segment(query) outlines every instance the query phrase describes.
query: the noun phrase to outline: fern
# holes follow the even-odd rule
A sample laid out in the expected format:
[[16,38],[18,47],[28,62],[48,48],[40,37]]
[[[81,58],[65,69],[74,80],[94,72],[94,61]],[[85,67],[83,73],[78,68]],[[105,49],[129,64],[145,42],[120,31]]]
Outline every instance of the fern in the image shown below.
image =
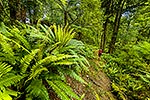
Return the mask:
[[53,81],[53,83],[57,86],[63,91],[64,91],[66,95],[67,95],[78,100],[80,98],[73,92],[72,88],[65,83],[61,81],[55,80],[57,81]]
[[40,98],[42,100],[50,100],[48,92],[45,86],[43,85],[42,80],[32,80],[31,84],[26,88],[27,94],[28,92],[30,96],[31,95],[35,97]]
[[14,75],[16,74],[11,73],[12,67],[6,63],[4,63],[0,62],[0,100],[2,99],[3,100],[12,100],[12,97],[9,95],[16,96],[17,96],[18,92],[8,89],[8,86],[11,86],[15,84],[20,81],[23,77],[19,75]]
[[[30,53],[28,49],[27,49],[23,46],[19,44],[19,43],[14,40],[7,37],[3,35],[3,38],[6,40],[15,44],[20,48],[21,48],[27,52]],[[0,35],[1,35],[1,34],[0,33]],[[11,49],[12,49],[12,48],[11,47]]]
[[87,84],[87,82],[84,82],[86,81],[82,79],[77,73],[72,70],[70,70],[69,73],[70,76],[78,81],[82,83]]
[[12,97],[4,90],[5,91],[0,91],[0,100],[12,100]]
[[34,49],[36,50],[32,50],[32,52],[24,57],[23,59],[22,57],[21,63],[20,67],[21,65],[21,72],[24,73],[25,73],[27,69],[30,64],[30,63],[33,59],[36,54],[39,50],[40,49]]
[[0,100],[12,100],[14,99],[10,96],[13,96],[18,97],[16,96],[20,93],[15,91],[14,91],[7,88],[6,89],[0,90]]
[[11,29],[11,33],[13,34],[15,38],[19,40],[28,50],[31,48],[29,42],[23,37],[25,36],[21,36],[21,34],[19,33],[21,33],[18,28],[14,27],[15,28]]
[[0,78],[4,75],[6,74],[12,70],[12,67],[9,67],[11,66],[6,63],[4,63],[0,62]]
[[[61,26],[57,25],[59,26],[57,28],[55,24],[52,26],[51,25],[51,29],[54,29],[54,33],[51,34],[54,36],[51,37],[55,36],[55,40],[58,42],[61,42],[61,45],[59,46],[64,46],[74,37],[75,33],[74,31],[73,33],[73,29],[68,28],[68,26],[65,26],[64,30]],[[52,32],[52,31],[51,30],[51,32]],[[53,34],[54,34],[55,35],[53,35]]]
[[15,59],[13,50],[10,44],[10,43],[7,42],[5,36],[1,34],[0,35],[0,44],[3,51],[3,53],[8,54],[7,57],[10,62],[15,63]]
[[31,70],[32,71],[28,79],[28,80],[25,81],[31,80],[31,79],[36,77],[40,74],[42,73],[40,72],[47,71],[48,71],[48,69],[44,67],[38,67],[38,68],[34,66],[33,67]]
[[16,83],[22,79],[23,77],[19,75],[16,75],[12,73],[7,73],[7,74],[2,76],[0,79],[0,88],[11,86],[11,85]]
[[22,79],[22,76],[13,74],[14,73],[7,73],[11,71],[12,67],[8,66],[6,63],[0,63],[0,70],[1,68],[0,74],[1,72],[0,77],[1,75],[0,80],[0,88],[2,88],[6,87],[11,86],[11,85],[16,83]]
[[43,64],[50,64],[48,63],[59,61],[65,59],[72,58],[76,57],[74,55],[60,54],[56,55],[55,57],[55,55],[51,55],[47,57],[46,57],[43,59],[37,62],[39,63],[36,63],[40,65]]
[[[49,95],[47,89],[42,81],[42,80],[46,80],[50,86],[62,100],[80,99],[64,81],[66,81],[65,75],[68,75],[85,84],[87,83],[80,77],[78,72],[82,70],[87,70],[89,65],[87,60],[82,56],[81,50],[82,42],[77,41],[73,41],[74,34],[75,34],[74,30],[67,26],[63,27],[54,25],[51,27],[43,26],[38,23],[38,28],[29,25],[25,25],[20,28],[14,27],[12,29],[8,28],[8,29],[3,31],[0,30],[0,41],[0,60],[9,62],[13,61],[14,62],[9,64],[0,62],[0,99],[5,99],[1,95],[5,95],[11,100],[11,96],[17,96],[18,92],[8,90],[8,87],[14,86],[18,91],[25,89],[26,92],[21,92],[19,99],[24,95],[27,97],[24,99],[40,99],[49,100]],[[9,30],[9,34],[6,34],[7,30],[8,30]],[[19,76],[18,73],[22,73]],[[14,68],[12,66],[13,64]]]
[[84,81],[86,80],[82,79],[83,78],[79,76],[78,72],[75,71],[75,69],[70,69],[72,68],[68,69],[64,68],[65,69],[61,68],[58,68],[59,72],[63,73],[64,75],[68,75],[78,81],[82,83],[86,84],[88,83]]
[[62,61],[59,62],[59,61],[53,64],[54,65],[69,65],[76,64],[74,62],[66,60],[67,61],[64,60]]
[[[57,94],[62,100],[70,100],[70,99],[66,94],[63,90],[62,92],[62,89],[61,89],[52,81],[47,80],[48,83]],[[60,80],[59,82],[61,82]]]

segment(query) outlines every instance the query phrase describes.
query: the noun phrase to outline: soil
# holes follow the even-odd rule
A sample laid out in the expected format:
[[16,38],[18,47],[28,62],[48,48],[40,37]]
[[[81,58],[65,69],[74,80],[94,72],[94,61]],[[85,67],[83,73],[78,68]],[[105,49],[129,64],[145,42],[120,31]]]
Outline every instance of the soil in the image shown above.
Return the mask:
[[83,100],[116,100],[115,96],[111,93],[111,82],[110,80],[105,73],[101,70],[100,66],[104,65],[103,64],[99,65],[100,60],[94,60],[90,61],[91,65],[89,69],[90,69],[88,73],[82,73],[81,76],[88,84],[89,85],[84,85],[84,84],[77,81],[69,77],[67,77],[67,81],[73,89],[75,93],[79,95],[80,96],[82,96],[84,93],[84,97]]
[[[84,96],[82,100],[117,100],[113,94],[111,92],[111,82],[109,78],[107,76],[102,70],[101,66],[102,66],[105,64],[103,63],[100,64],[100,58],[97,59],[91,60],[90,63],[91,66],[89,68],[89,72],[85,72],[80,75],[88,84],[89,85],[86,85],[77,81],[74,79],[68,76],[67,77],[67,81],[68,85],[70,85],[75,93],[79,96],[81,97],[83,94]],[[54,90],[52,95],[53,99],[51,100],[60,100],[54,92]],[[76,99],[72,99],[70,100],[74,100]]]

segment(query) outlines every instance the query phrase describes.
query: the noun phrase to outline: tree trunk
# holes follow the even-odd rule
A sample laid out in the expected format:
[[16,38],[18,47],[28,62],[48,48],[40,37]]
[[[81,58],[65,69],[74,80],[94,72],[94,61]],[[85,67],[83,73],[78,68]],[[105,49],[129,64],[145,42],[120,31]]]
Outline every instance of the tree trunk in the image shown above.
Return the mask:
[[25,22],[26,18],[26,13],[27,11],[25,6],[23,5],[21,5],[21,12],[20,10],[21,14],[21,18],[22,22],[26,23]]
[[10,17],[11,24],[13,24],[14,20],[16,20],[16,15],[17,11],[16,7],[17,9],[15,0],[9,0],[8,6],[9,4]]
[[64,11],[64,27],[67,23],[67,11]]
[[103,53],[105,48],[106,42],[106,37],[107,31],[107,27],[109,19],[109,17],[107,17],[105,23],[103,25],[103,33],[101,37],[101,40],[100,49],[104,50],[103,51]]
[[3,12],[3,6],[0,2],[0,24],[3,20],[2,16]]
[[118,2],[119,5],[118,9],[119,7],[119,9],[117,13],[116,14],[114,25],[113,33],[112,36],[111,41],[109,47],[109,51],[108,51],[110,54],[114,52],[115,46],[116,41],[119,28],[121,17],[123,8],[125,1],[125,0],[122,1],[120,0],[119,4]]

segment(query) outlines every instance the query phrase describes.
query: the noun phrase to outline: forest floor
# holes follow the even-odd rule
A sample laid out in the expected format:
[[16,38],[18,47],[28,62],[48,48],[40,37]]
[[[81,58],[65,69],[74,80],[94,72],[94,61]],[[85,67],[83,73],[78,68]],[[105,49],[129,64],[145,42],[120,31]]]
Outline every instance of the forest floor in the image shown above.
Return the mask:
[[84,85],[81,83],[69,77],[67,79],[68,82],[73,89],[75,93],[79,95],[80,96],[84,94],[85,95],[83,100],[116,100],[114,95],[111,92],[111,82],[110,80],[104,72],[103,72],[101,67],[99,67],[103,65],[100,65],[98,60],[92,60],[91,62],[90,60],[90,65],[91,65],[89,69],[89,71],[90,72],[81,74],[81,76],[88,84],[89,85]]
[[[102,71],[102,67],[100,67],[104,65],[103,61],[101,65],[100,62],[99,64],[100,60],[95,59],[93,60],[89,60],[90,65],[88,73],[86,72],[80,74],[82,75],[80,75],[88,84],[89,85],[84,85],[86,84],[81,83],[74,79],[68,76],[67,77],[67,81],[68,85],[70,85],[75,93],[81,97],[83,94],[84,96],[85,97],[81,100],[117,100],[115,96],[112,94],[111,83],[111,82],[107,75]],[[61,99],[57,98],[56,94],[52,91],[50,94],[52,98],[52,100],[59,100]]]

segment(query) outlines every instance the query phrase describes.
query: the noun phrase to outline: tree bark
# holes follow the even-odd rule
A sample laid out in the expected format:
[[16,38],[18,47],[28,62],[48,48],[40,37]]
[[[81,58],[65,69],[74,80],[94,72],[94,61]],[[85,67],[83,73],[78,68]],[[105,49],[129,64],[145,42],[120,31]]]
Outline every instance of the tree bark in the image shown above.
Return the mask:
[[68,25],[67,24],[67,11],[64,11],[64,26]]
[[16,9],[17,11],[16,7],[17,9],[15,0],[9,0],[8,6],[9,4],[10,17],[11,24],[13,24],[14,20],[16,20],[16,14],[17,13]]
[[101,40],[100,49],[104,50],[103,51],[104,53],[106,42],[106,37],[107,31],[107,27],[109,19],[109,17],[107,17],[105,23],[103,25],[103,33],[101,37]]
[[118,4],[119,6],[118,7],[119,9],[117,13],[116,14],[114,25],[113,33],[112,36],[111,41],[109,47],[109,51],[107,51],[111,54],[114,52],[115,46],[116,41],[119,28],[121,18],[122,14],[123,7],[125,2],[125,0],[121,1],[121,0],[120,1]]
[[3,6],[0,1],[0,22],[4,21],[3,20],[2,18],[3,10]]

